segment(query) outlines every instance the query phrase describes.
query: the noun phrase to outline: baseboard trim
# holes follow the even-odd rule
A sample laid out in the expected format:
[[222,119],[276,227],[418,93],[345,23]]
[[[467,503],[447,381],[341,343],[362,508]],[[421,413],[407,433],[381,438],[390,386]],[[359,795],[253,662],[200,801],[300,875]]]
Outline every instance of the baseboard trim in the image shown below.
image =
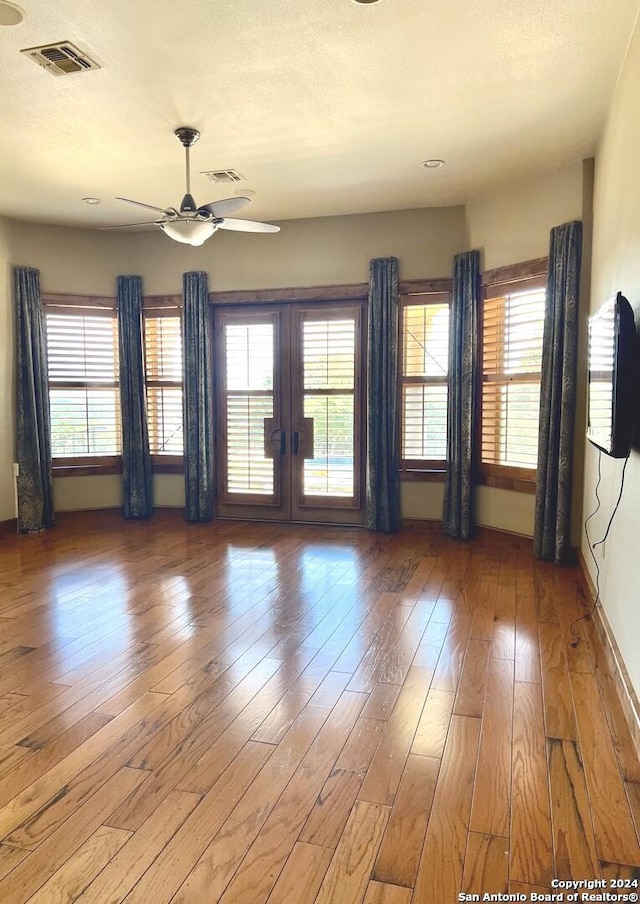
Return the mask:
[[[616,640],[601,603],[600,602],[593,613],[592,620],[601,643],[606,662],[614,681],[616,692],[629,728],[633,743],[637,753],[640,758],[640,702],[631,682],[630,678]],[[596,597],[596,590],[586,565],[582,550],[578,550],[579,561],[589,596],[589,602],[592,607]]]
[[4,520],[5,521],[0,521],[0,534],[7,534],[11,533],[16,534],[17,532],[17,519],[15,518]]

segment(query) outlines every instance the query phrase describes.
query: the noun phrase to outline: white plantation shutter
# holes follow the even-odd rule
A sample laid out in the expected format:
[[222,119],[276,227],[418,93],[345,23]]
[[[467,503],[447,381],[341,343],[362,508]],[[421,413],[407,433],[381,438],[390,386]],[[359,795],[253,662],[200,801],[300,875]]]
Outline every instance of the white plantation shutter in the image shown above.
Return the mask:
[[274,491],[274,461],[265,456],[264,419],[273,417],[274,408],[273,391],[274,365],[274,323],[265,321],[254,323],[226,323],[224,329],[226,368],[226,397],[227,493],[242,494],[272,495]]
[[521,287],[499,294],[497,287],[484,302],[483,317],[483,344],[482,427],[481,447],[483,463],[535,471],[537,464],[540,382],[545,306],[545,291],[536,279],[537,286],[527,288],[527,281],[523,280]]
[[179,313],[154,313],[145,314],[145,351],[149,442],[152,455],[181,456],[183,452],[182,388],[182,349],[181,322]]
[[302,353],[304,393],[304,417],[313,419],[313,458],[304,461],[304,496],[354,496],[355,403],[356,323],[354,316],[320,318],[316,315],[306,315],[302,327]]
[[115,309],[78,309],[47,307],[46,314],[49,384],[52,436],[52,457],[57,458],[99,456],[117,456],[121,451],[117,321]]
[[444,465],[446,459],[448,351],[449,339],[449,302],[439,295],[433,300],[407,300],[401,306],[401,352],[400,363],[401,399],[401,467],[407,468]]

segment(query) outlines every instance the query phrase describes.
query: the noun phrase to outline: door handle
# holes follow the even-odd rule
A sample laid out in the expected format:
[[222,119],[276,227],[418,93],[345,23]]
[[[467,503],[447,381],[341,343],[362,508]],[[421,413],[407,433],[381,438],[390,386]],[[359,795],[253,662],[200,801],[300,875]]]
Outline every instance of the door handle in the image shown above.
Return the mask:
[[276,422],[275,418],[264,418],[264,452],[265,458],[275,459],[278,455],[283,456],[286,454],[286,434]]
[[314,422],[313,418],[302,418],[302,425],[299,430],[294,431],[292,437],[292,450],[294,455],[298,455],[301,451],[304,460],[314,459]]

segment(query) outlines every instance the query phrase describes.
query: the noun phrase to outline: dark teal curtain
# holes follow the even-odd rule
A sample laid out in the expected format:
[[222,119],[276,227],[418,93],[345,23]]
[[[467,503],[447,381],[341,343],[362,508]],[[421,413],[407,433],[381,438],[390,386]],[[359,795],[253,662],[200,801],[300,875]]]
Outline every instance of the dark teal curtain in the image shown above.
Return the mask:
[[212,432],[212,360],[207,278],[206,272],[187,272],[183,278],[183,326],[184,368],[183,405],[185,482],[186,518],[190,521],[201,522],[213,520],[214,512],[214,502]]
[[51,438],[45,317],[40,298],[39,270],[26,267],[14,267],[14,288],[16,308],[17,370],[17,458],[19,467],[18,486],[18,530],[24,533],[42,530],[54,524],[54,513],[51,459]]
[[117,280],[117,293],[122,441],[123,511],[125,519],[140,519],[149,517],[152,513],[153,503],[152,471],[148,435],[143,337],[142,302],[142,281],[140,276],[119,276]]
[[582,222],[574,221],[554,228],[551,232],[548,270],[541,379],[539,435],[534,536],[534,551],[537,558],[561,564],[566,560],[570,542],[572,451],[576,392],[578,313],[582,241]]
[[368,330],[367,453],[366,486],[366,527],[371,530],[390,532],[397,530],[400,524],[399,452],[397,429],[398,310],[398,261],[392,257],[371,260],[370,267]]
[[480,296],[480,256],[477,250],[455,256],[450,317],[447,439],[447,468],[442,529],[445,533],[457,539],[469,539],[473,534],[475,525],[473,500],[476,466],[476,400],[478,357],[478,329]]

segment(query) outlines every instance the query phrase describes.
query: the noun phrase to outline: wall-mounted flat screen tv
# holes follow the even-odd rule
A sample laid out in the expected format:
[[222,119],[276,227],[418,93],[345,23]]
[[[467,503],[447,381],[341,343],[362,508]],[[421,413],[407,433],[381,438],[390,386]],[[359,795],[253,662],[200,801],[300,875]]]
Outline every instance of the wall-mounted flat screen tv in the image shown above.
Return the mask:
[[588,421],[587,438],[597,447],[610,456],[617,458],[625,458],[629,455],[634,433],[634,382],[636,347],[636,331],[633,311],[628,300],[619,292],[616,297],[605,303],[589,321],[589,350]]

